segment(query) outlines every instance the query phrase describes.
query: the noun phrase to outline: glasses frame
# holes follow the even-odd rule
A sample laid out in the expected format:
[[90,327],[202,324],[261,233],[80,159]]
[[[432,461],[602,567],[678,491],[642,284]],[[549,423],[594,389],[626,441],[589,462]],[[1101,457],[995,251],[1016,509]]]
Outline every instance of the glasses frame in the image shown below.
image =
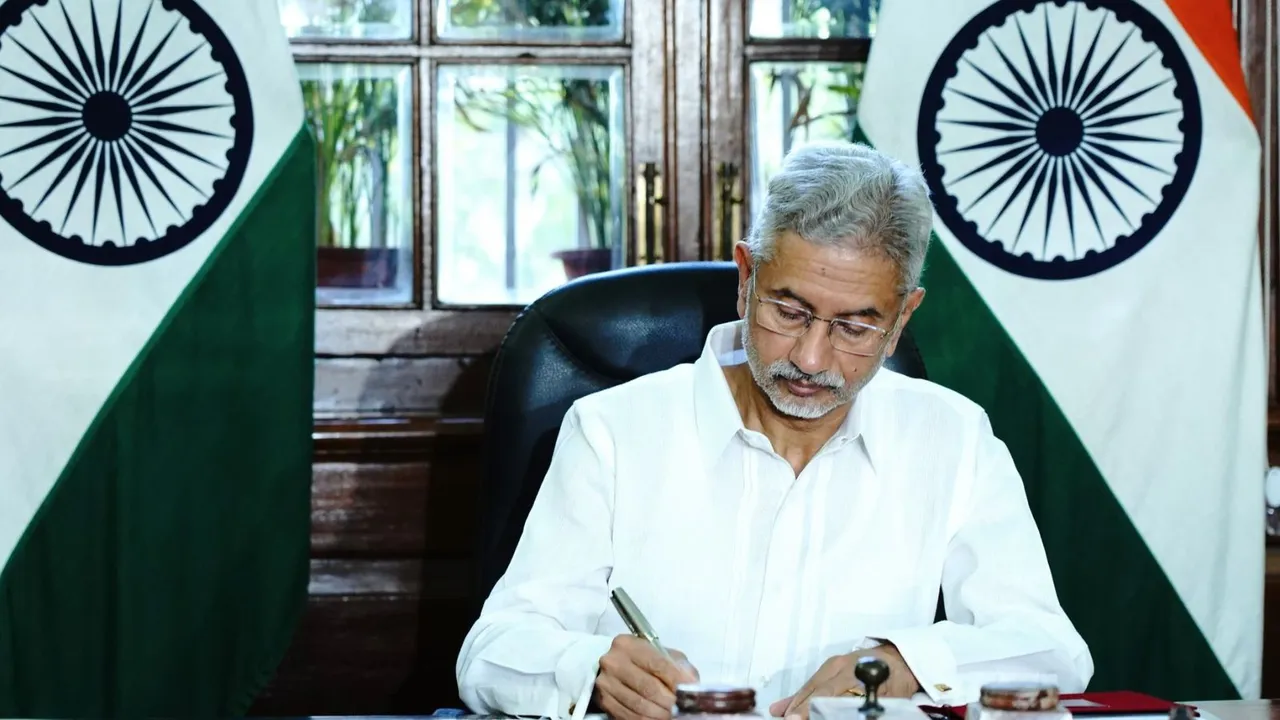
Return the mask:
[[[792,335],[766,326],[760,323],[758,317],[755,323],[763,329],[784,337],[801,338],[807,333],[815,320],[827,323],[827,341],[835,351],[860,357],[875,357],[882,352],[891,334],[895,332],[902,315],[903,308],[898,309],[893,325],[887,330],[878,326],[858,321],[836,318],[827,318],[817,315],[808,309],[779,300],[760,296],[756,290],[753,277],[750,292],[760,304],[771,304],[803,315],[807,318],[803,328],[798,334]],[[831,331],[837,323],[870,330],[880,333],[881,337],[876,349],[869,353],[857,352],[836,347],[831,335]]]

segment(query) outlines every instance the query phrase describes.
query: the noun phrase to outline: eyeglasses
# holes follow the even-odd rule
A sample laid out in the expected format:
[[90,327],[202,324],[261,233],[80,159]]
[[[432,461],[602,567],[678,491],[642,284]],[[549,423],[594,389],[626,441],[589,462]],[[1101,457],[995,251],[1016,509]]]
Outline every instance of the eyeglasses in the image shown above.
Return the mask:
[[880,351],[890,331],[873,325],[851,320],[818,317],[808,310],[782,301],[757,296],[760,307],[757,323],[766,330],[785,336],[798,338],[805,334],[815,319],[828,323],[828,338],[834,350],[864,357],[874,356]]

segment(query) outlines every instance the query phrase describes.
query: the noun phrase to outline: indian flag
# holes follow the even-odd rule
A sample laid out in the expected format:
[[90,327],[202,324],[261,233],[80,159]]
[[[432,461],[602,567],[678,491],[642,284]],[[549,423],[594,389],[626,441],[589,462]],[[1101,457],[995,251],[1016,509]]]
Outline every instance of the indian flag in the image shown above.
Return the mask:
[[1091,690],[1132,689],[1180,700],[1258,696],[1260,689],[1264,535],[1261,499],[1265,466],[1265,358],[1258,234],[1260,145],[1250,115],[1227,2],[1218,0],[971,0],[932,1],[923,20],[920,0],[883,0],[860,107],[861,130],[875,147],[923,169],[936,207],[935,238],[925,272],[926,301],[911,323],[933,380],[964,393],[985,407],[1023,475],[1064,608],[1084,636],[1097,662]]
[[314,168],[299,89],[274,0],[0,0],[0,409],[0,716],[219,715],[242,713],[275,670],[304,602],[307,586],[314,287]]

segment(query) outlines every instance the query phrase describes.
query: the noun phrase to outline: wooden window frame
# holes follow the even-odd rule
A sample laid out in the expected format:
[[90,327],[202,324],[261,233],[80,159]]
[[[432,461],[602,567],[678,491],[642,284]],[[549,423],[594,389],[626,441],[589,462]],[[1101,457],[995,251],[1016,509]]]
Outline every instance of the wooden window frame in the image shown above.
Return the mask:
[[1277,82],[1280,51],[1277,47],[1277,24],[1280,11],[1277,0],[1231,0],[1244,74],[1256,126],[1260,135],[1262,154],[1261,201],[1259,217],[1259,245],[1262,261],[1262,280],[1268,368],[1268,452],[1271,465],[1280,465],[1280,326],[1280,316],[1277,312],[1277,280],[1280,276],[1280,133],[1280,87]]
[[[442,306],[435,294],[436,250],[435,246],[437,169],[434,154],[437,67],[443,64],[620,64],[624,72],[627,162],[633,168],[647,162],[657,163],[667,193],[674,191],[669,171],[673,164],[666,129],[670,83],[669,70],[668,6],[675,1],[624,0],[622,39],[588,41],[561,47],[552,39],[439,39],[435,26],[435,0],[415,0],[413,37],[403,40],[308,37],[291,39],[293,58],[300,62],[408,64],[413,68],[413,242],[414,284],[411,303],[318,305],[316,319],[317,358],[375,357],[470,356],[493,352],[521,307],[511,305]],[[634,173],[628,173],[623,190],[627,225],[625,257],[634,257],[635,197],[638,189]],[[673,222],[662,227],[662,257],[674,259]],[[637,91],[637,78],[646,78],[645,87],[661,89]]]
[[[708,185],[701,209],[701,224],[707,229],[699,248],[702,258],[729,259],[724,250],[725,245],[745,237],[753,214],[750,197],[752,163],[745,141],[751,131],[750,64],[757,62],[866,62],[873,39],[869,38],[749,38],[750,0],[703,0],[708,7],[707,34],[708,81],[702,100],[706,108],[707,144],[700,170]],[[731,163],[737,167],[736,181],[721,188],[720,170],[723,163]],[[724,211],[725,197],[735,198],[736,210]],[[729,218],[729,243],[723,241],[725,216]]]

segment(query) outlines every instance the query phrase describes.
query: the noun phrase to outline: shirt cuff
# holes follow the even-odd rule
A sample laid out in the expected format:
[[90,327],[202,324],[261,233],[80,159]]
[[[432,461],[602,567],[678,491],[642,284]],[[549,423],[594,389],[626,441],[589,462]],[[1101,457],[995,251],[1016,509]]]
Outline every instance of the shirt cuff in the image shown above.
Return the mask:
[[580,718],[584,716],[594,688],[594,683],[599,670],[599,659],[607,653],[612,644],[613,637],[592,635],[577,640],[563,651],[556,665],[555,672],[555,680],[560,693],[560,704],[558,717],[572,717]]
[[967,703],[968,699],[958,675],[956,659],[950,648],[931,627],[904,629],[887,633],[882,637],[872,638],[854,651],[866,649],[877,644],[888,643],[894,646],[919,683],[922,691],[933,705],[958,705]]

